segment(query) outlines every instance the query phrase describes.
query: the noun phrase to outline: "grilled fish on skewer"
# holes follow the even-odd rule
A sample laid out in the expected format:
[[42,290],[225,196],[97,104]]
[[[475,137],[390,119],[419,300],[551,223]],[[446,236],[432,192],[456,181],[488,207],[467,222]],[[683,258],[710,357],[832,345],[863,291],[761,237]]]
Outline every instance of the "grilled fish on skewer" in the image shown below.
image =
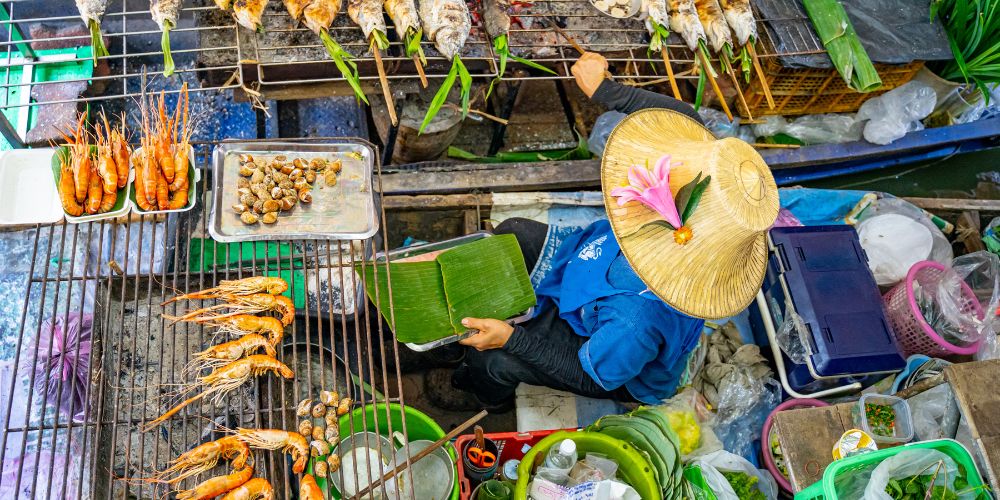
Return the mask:
[[348,0],[347,12],[354,23],[361,27],[363,33],[366,40],[370,40],[374,37],[377,45],[379,49],[383,50],[388,47],[388,40],[385,35],[386,29],[384,21],[382,0]]
[[423,33],[414,0],[385,0],[384,7],[393,23],[399,37],[403,41],[406,55],[413,59],[421,78],[422,87],[427,88],[427,82],[422,67],[427,64],[426,58],[420,45]]
[[298,22],[301,18],[305,9],[311,2],[311,0],[283,0],[284,6],[294,21]]
[[90,31],[93,50],[93,58],[96,63],[98,57],[108,56],[109,54],[104,43],[100,25],[108,3],[108,0],[76,0],[76,5],[80,14],[81,19],[86,23]]
[[329,29],[338,14],[342,4],[342,0],[312,0],[303,11],[302,20],[306,27],[318,35],[331,58],[345,79],[353,89],[357,98],[368,104],[368,100],[361,89],[357,73],[357,67],[352,58],[329,34]]
[[698,15],[698,11],[694,0],[668,0],[670,23],[670,28],[681,35],[689,49],[694,52],[696,61],[695,66],[700,69],[700,73],[694,106],[697,110],[701,104],[706,81],[711,82],[713,88],[727,117],[731,120],[732,116],[724,97],[715,79],[715,72],[708,60],[707,36]]
[[670,23],[666,0],[643,0],[643,10],[646,15],[645,24],[651,36],[649,47],[649,52],[660,52],[667,72],[670,85],[675,98],[681,101],[681,95],[674,76],[667,43],[669,36],[669,31],[668,27]]
[[750,0],[718,0],[723,10],[725,18],[736,37],[736,42],[740,45],[744,45],[757,37],[757,28],[750,4]]
[[238,23],[245,27],[254,31],[263,29],[262,20],[262,16],[269,0],[235,0],[232,6],[235,17]]
[[459,53],[464,46],[471,28],[471,18],[465,0],[425,0],[420,3],[420,17],[424,31],[440,53],[452,62],[452,66],[447,77],[431,103],[420,128],[420,133],[424,130],[443,105],[456,79],[460,79],[463,118],[468,112],[471,87],[471,76],[461,61]]
[[708,39],[714,52],[721,54],[728,48],[729,53],[731,53],[732,45],[732,39],[729,27],[725,20],[722,10],[717,0],[696,0],[698,17],[704,29]]
[[507,60],[511,59],[536,69],[555,74],[552,70],[534,62],[510,54],[508,35],[511,23],[510,17],[511,5],[510,0],[482,0],[482,13],[485,30],[493,42],[494,48],[499,57],[498,79],[492,81],[487,96],[492,90],[493,84],[501,79],[505,73]]
[[164,60],[164,76],[171,76],[174,72],[175,67],[170,50],[170,43],[169,32],[176,26],[181,6],[181,0],[151,0],[150,5],[150,11],[153,19],[159,27],[162,33],[161,40],[161,44]]

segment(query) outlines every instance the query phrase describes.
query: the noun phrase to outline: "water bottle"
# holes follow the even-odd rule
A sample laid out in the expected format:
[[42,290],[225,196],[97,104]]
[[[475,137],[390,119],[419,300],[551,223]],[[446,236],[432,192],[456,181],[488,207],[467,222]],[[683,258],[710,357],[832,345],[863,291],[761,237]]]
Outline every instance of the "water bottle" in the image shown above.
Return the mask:
[[556,446],[550,447],[542,467],[555,470],[564,471],[567,475],[577,461],[576,443],[569,439],[565,439]]

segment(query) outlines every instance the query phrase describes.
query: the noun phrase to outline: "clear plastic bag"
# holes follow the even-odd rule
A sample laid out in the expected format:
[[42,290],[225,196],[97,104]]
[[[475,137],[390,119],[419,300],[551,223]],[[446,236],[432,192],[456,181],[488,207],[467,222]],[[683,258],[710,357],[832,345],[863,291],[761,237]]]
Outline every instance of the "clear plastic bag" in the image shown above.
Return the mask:
[[627,115],[617,111],[607,111],[599,116],[595,122],[588,139],[588,150],[596,156],[602,156],[608,137],[613,130]]
[[[887,197],[876,200],[860,215],[857,227],[860,243],[868,258],[868,264],[879,286],[891,286],[903,280],[912,265],[922,260],[932,260],[949,266],[953,256],[951,246],[944,234],[934,224],[921,209],[904,200]],[[921,230],[918,225],[926,230]]]
[[765,495],[768,500],[773,500],[777,498],[777,486],[775,480],[768,472],[757,469],[747,459],[724,450],[720,450],[693,460],[692,465],[700,467],[705,482],[715,495],[718,500],[740,500],[733,488],[721,472],[741,472],[758,479],[755,485],[759,491]]
[[933,296],[932,318],[926,318],[933,328],[947,340],[953,343],[967,345],[986,337],[996,335],[996,314],[985,314],[982,319],[970,305],[967,290],[971,288],[981,308],[986,311],[996,311],[1000,297],[1000,284],[997,280],[1000,267],[1000,258],[988,252],[982,251],[958,257],[952,261],[952,267],[946,270],[932,292]]
[[686,388],[661,406],[669,421],[672,429],[678,435],[682,459],[686,460],[692,457],[704,455],[724,448],[713,430],[712,422],[715,416],[700,393],[694,389]]
[[802,319],[799,315],[794,312],[794,308],[790,304],[786,304],[786,310],[788,313],[777,332],[775,334],[777,343],[784,354],[793,362],[797,364],[804,364],[809,353],[807,347],[807,338],[808,332]]
[[770,378],[757,378],[746,368],[737,368],[730,376],[734,379],[721,390],[717,416],[713,426],[715,432],[725,449],[749,459],[754,456],[753,442],[760,438],[761,429],[767,416],[781,401],[781,388],[778,382]]
[[[892,500],[891,496],[886,492],[886,487],[892,479],[904,479],[916,475],[932,475],[936,473],[935,485],[946,486],[954,491],[955,480],[959,475],[959,468],[955,461],[940,451],[929,449],[914,449],[902,451],[880,462],[873,470],[862,495],[846,495],[838,490],[838,496],[845,498],[862,498],[866,500]],[[956,492],[959,499],[973,499],[979,494],[980,490]]]
[[911,81],[882,95],[868,100],[861,107],[856,116],[858,121],[868,120],[864,127],[863,135],[866,140],[875,144],[886,145],[902,137],[908,132],[922,130],[924,125],[919,121],[927,117],[936,107],[937,97],[933,88],[923,82]]
[[757,137],[769,137],[783,133],[799,140],[806,144],[823,144],[848,142],[860,140],[861,136],[861,124],[852,115],[842,114],[820,114],[802,116],[790,121],[781,116],[773,115],[761,117],[762,123],[753,124],[753,131]]
[[754,142],[755,138],[754,132],[750,126],[742,125],[739,117],[735,117],[733,121],[729,121],[728,117],[722,112],[711,108],[703,107],[697,111],[706,126],[718,139],[730,137],[737,138],[750,143]]
[[915,440],[919,441],[954,438],[956,433],[960,416],[959,409],[952,390],[950,384],[944,383],[908,399],[910,407]]

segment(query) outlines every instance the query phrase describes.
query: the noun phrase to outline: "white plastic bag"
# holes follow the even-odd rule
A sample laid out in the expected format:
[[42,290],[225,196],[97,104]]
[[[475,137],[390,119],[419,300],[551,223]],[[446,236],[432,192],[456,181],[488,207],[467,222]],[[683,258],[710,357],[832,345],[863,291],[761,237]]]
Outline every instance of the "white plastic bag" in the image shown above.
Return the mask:
[[820,114],[802,116],[790,121],[781,116],[775,115],[764,116],[760,118],[764,123],[753,124],[753,132],[760,137],[769,137],[783,133],[799,140],[806,144],[817,144],[840,143],[861,140],[861,124],[853,116],[845,114]]
[[[912,449],[902,451],[880,462],[872,472],[863,495],[863,500],[892,500],[891,496],[885,492],[886,487],[891,479],[901,479],[916,475],[932,475],[937,472],[936,485],[942,485],[953,489],[955,480],[959,475],[958,466],[955,461],[940,451],[929,449]],[[959,492],[959,499],[971,499],[976,497],[980,490]],[[853,496],[839,495],[845,498],[858,498]]]
[[[949,266],[954,255],[951,246],[944,234],[934,224],[923,210],[904,200],[885,196],[875,201],[861,213],[856,227],[861,245],[867,255],[869,264],[878,285],[883,286],[891,286],[904,279],[912,264],[920,260],[932,260]],[[903,216],[922,226],[926,231],[917,230],[914,226],[907,224],[901,230],[898,218],[880,218],[890,214]],[[911,233],[929,233],[931,240],[931,247],[929,253],[925,253],[926,245],[914,240],[920,239]],[[913,248],[918,244],[923,245],[918,249]],[[866,228],[870,223],[876,226]]]
[[755,484],[758,490],[765,495],[768,500],[773,500],[777,498],[777,486],[773,477],[766,471],[756,469],[750,462],[739,456],[724,450],[721,450],[699,457],[693,461],[692,465],[700,467],[706,483],[719,500],[741,500],[721,472],[742,472],[758,479]]
[[902,137],[908,132],[922,130],[923,126],[920,120],[924,119],[934,110],[937,100],[936,92],[924,82],[911,81],[882,95],[868,100],[861,106],[855,118],[869,121],[864,127],[863,135],[866,140],[875,144],[886,145]]

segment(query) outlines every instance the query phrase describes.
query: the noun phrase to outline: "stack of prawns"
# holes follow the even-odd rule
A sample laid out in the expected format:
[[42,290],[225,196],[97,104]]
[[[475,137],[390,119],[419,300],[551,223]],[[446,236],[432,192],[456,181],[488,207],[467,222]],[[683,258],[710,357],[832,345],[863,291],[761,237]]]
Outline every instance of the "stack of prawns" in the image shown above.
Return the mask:
[[167,114],[165,96],[161,91],[154,110],[151,102],[149,106],[143,103],[141,149],[133,162],[136,172],[135,184],[137,205],[142,211],[165,210],[177,210],[188,206],[190,137],[191,131],[188,121],[189,113],[189,100],[186,83],[182,86],[175,110],[172,114]]
[[[127,184],[129,175],[129,161],[130,151],[123,124],[112,128],[102,110],[101,117],[104,121],[98,124],[93,135],[86,131],[86,114],[81,113],[73,130],[62,134],[66,142],[66,148],[59,156],[60,166],[59,193],[61,204],[68,215],[78,217],[86,213],[90,215],[110,212],[117,202],[118,190]],[[90,143],[93,137],[95,144]]]

